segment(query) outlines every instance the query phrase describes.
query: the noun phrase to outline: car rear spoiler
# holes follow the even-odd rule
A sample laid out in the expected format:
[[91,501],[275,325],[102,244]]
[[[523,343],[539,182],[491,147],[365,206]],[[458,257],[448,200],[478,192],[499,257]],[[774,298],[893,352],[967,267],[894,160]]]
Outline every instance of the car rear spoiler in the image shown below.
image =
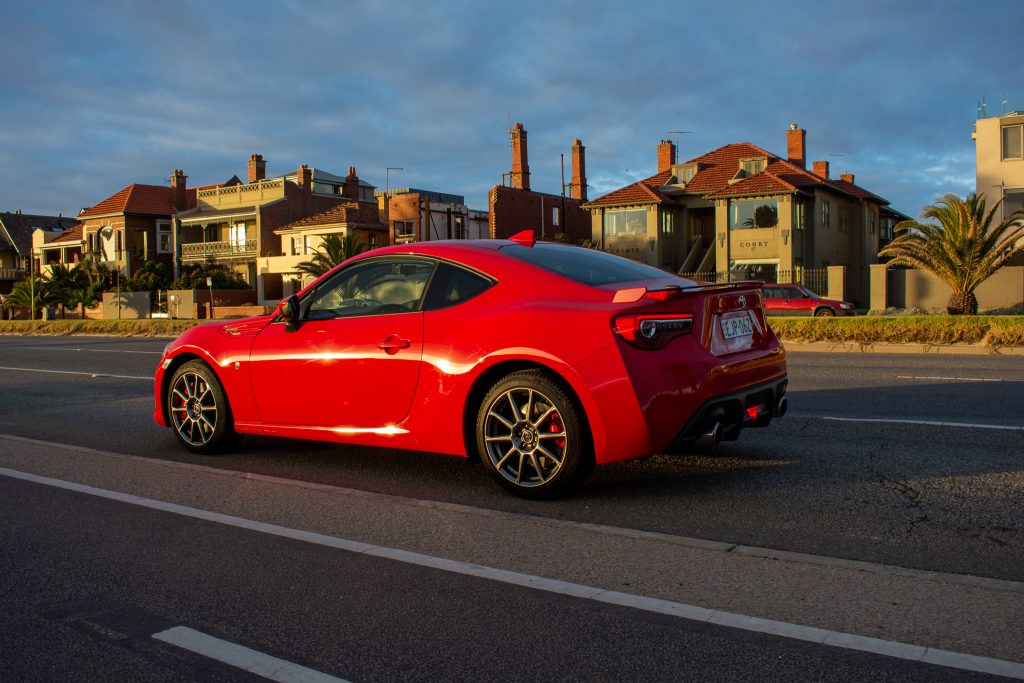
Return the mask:
[[760,289],[764,283],[759,280],[750,280],[721,283],[702,283],[684,287],[672,285],[654,290],[645,287],[618,289],[613,296],[613,303],[633,303],[646,296],[659,301],[665,301],[675,299],[687,294],[698,292],[705,292],[726,291],[751,288]]

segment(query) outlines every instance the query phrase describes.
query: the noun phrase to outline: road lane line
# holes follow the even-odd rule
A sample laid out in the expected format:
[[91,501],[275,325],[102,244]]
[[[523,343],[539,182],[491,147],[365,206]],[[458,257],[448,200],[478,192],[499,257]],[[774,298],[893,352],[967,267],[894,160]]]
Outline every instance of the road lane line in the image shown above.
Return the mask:
[[103,373],[96,373],[76,371],[69,371],[45,369],[25,368],[16,367],[0,366],[0,370],[54,374],[74,375],[95,378],[114,378],[153,381],[153,377],[149,376],[133,376]]
[[667,600],[620,592],[449,559],[310,532],[218,513],[4,468],[0,468],[0,475],[201,520],[386,559],[597,602],[684,618],[691,620],[847,649],[862,651],[918,662],[936,663],[946,667],[992,674],[1024,680],[1024,664],[863,636],[701,607]]
[[170,629],[154,634],[152,638],[196,653],[268,679],[282,683],[346,683],[344,680],[240,645],[211,636],[184,626],[177,626]]
[[1015,379],[995,378],[956,377],[952,376],[907,376],[897,375],[897,379],[929,380],[952,381],[975,382],[1024,382],[1024,380]]
[[121,350],[111,349],[95,349],[72,347],[50,346],[19,346],[18,349],[64,351],[85,352],[108,353],[131,354],[162,355],[162,351]]
[[935,421],[899,419],[883,418],[859,418],[824,416],[819,416],[796,414],[793,416],[800,417],[833,421],[867,423],[884,423],[932,426],[986,429],[1016,431],[1024,431],[1024,426],[1000,425]]

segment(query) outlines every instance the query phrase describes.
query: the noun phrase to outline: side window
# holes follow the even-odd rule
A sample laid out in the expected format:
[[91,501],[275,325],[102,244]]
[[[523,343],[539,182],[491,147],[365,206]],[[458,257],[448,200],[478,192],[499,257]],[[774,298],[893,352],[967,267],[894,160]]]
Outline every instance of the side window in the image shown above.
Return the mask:
[[779,288],[771,287],[765,287],[763,291],[764,291],[764,298],[770,300],[777,300],[782,298]]
[[468,300],[488,289],[494,283],[490,279],[473,272],[445,263],[441,263],[430,287],[425,306],[425,310],[434,310],[449,307]]
[[365,261],[344,269],[312,292],[308,302],[303,302],[304,317],[309,320],[319,320],[343,317],[410,312],[419,310],[422,298],[434,267],[434,262],[418,259],[402,258],[398,259],[376,259]]
[[783,289],[785,293],[785,298],[793,300],[798,300],[803,298],[803,293],[798,289],[794,287],[787,287]]

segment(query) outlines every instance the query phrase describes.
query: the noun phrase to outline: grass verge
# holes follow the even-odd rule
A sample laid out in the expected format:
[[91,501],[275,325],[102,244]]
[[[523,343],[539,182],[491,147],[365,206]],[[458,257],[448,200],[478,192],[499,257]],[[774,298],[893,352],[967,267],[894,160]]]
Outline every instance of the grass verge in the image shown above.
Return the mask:
[[967,344],[980,344],[995,348],[1013,346],[1024,346],[1024,316],[910,316],[902,317],[808,318],[770,318],[769,323],[783,341],[808,342],[858,343],[865,345],[879,343],[936,345]]
[[206,321],[158,319],[154,320],[98,320],[0,321],[0,335],[33,335],[56,336],[81,335],[103,335],[133,337],[175,337],[188,329]]

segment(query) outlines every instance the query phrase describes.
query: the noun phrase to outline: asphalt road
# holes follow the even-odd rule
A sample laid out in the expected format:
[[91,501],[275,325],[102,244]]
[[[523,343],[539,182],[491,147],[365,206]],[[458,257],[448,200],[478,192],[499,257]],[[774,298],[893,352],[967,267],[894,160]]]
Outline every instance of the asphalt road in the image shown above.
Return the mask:
[[193,457],[179,448],[170,432],[152,423],[151,374],[165,341],[77,337],[72,338],[0,337],[0,433],[384,493],[585,522],[924,569],[1024,581],[1024,527],[1019,506],[1024,497],[1024,423],[1019,407],[1024,381],[1024,362],[1018,357],[941,356],[854,354],[790,354],[790,414],[763,430],[747,430],[737,442],[685,456],[663,456],[600,468],[579,496],[548,503],[521,501],[500,491],[479,467],[448,456],[250,437],[232,454],[211,458]]
[[340,551],[12,479],[0,478],[0,573],[0,641],[5,679],[23,681],[136,680],[159,681],[247,681],[256,677],[153,637],[182,627],[345,680],[523,680],[746,680],[897,681],[990,680],[989,676],[691,621]]

